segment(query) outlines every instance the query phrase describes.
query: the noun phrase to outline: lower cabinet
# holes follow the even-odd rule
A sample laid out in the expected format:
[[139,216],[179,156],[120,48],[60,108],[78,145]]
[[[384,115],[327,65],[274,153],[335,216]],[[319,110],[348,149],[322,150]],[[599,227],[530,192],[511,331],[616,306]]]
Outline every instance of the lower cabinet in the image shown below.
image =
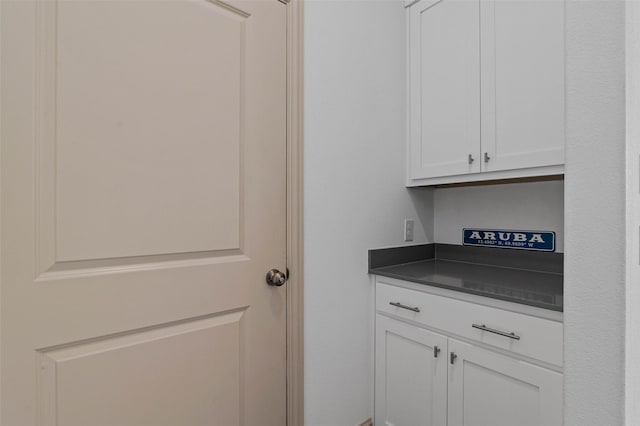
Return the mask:
[[[440,322],[428,315],[438,312],[437,307],[444,305],[443,299],[425,293],[378,284],[375,342],[375,426],[561,426],[563,422],[562,374],[554,369],[542,367],[549,362],[541,358],[557,359],[553,354],[563,349],[546,326],[545,320],[531,317],[532,324],[540,327],[525,327],[520,314],[484,307],[480,313],[474,311],[475,304],[461,301],[455,310],[441,311]],[[519,334],[495,335],[498,324],[477,333],[477,339],[458,336],[468,328],[455,328],[456,321],[461,323],[496,318],[486,309],[500,311],[513,316],[512,320],[501,323],[505,327],[511,327]],[[524,345],[537,338],[548,346],[542,353]],[[430,320],[438,325],[438,332],[431,330]],[[532,362],[525,361],[518,351],[526,353]],[[537,358],[530,355],[541,353],[540,364],[536,365]],[[396,315],[389,308],[399,307]],[[509,346],[498,346],[503,343],[502,338]]]
[[453,362],[449,365],[448,396],[448,421],[441,425],[459,426],[562,426],[562,374],[485,349],[450,338],[448,342],[449,355]]
[[375,416],[377,425],[402,426],[441,426],[447,424],[447,340],[445,336],[380,315],[376,315],[376,375]]

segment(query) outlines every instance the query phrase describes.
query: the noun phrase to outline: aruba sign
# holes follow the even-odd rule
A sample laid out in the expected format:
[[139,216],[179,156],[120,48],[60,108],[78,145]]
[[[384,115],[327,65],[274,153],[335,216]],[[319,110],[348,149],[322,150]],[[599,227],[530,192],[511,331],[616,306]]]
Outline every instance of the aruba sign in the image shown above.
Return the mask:
[[475,229],[463,228],[463,245],[479,246],[528,250],[553,252],[555,249],[555,232],[535,231],[498,230],[482,229]]

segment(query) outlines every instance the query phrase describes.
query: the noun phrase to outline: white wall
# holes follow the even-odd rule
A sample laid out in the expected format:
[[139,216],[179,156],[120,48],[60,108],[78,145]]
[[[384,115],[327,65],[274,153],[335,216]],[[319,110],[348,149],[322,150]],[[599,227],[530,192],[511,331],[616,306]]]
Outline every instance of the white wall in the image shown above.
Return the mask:
[[640,135],[640,2],[636,1],[627,2],[626,33],[626,80],[627,153],[627,255],[626,336],[626,421],[628,425],[640,425],[640,362],[640,294]]
[[[307,426],[353,426],[372,414],[371,336],[372,324],[372,291],[366,272],[366,248],[401,244],[403,218],[417,216],[417,242],[433,242],[430,191],[412,195],[404,188],[404,12],[400,1],[332,1],[308,0],[305,7],[305,252],[305,417]],[[638,234],[636,212],[626,210],[637,193],[637,170],[625,177],[627,160],[631,171],[638,166],[638,150],[625,146],[625,3],[615,0],[567,0],[567,132],[564,229],[565,279],[565,426],[623,426],[626,411],[628,426],[638,423],[638,295],[637,282],[624,280],[638,276],[628,262],[637,262],[637,257],[625,257],[638,251],[626,230]],[[459,237],[459,230],[443,225],[444,205],[450,210],[465,190],[451,189],[435,191],[437,241],[450,242]],[[546,212],[540,227],[559,225],[557,212]],[[638,62],[628,65],[636,72],[628,80],[637,95]],[[557,201],[560,189],[547,182],[551,190],[547,196]],[[497,195],[487,188],[467,188],[492,197]],[[639,134],[637,127],[630,126],[629,138]],[[470,221],[466,214],[454,222]]]
[[305,426],[354,426],[373,415],[373,378],[372,371],[373,289],[367,273],[367,248],[402,244],[403,218],[416,219],[416,243],[432,242],[433,222],[430,190],[405,190],[405,78],[405,17],[402,1],[330,1],[310,0],[305,3],[305,253]]
[[625,98],[624,93],[625,73],[624,43],[625,31],[624,2],[615,0],[568,0],[567,5],[567,131],[565,187],[565,274],[564,278],[565,368],[565,426],[618,426],[624,424],[625,398],[625,247]]
[[462,228],[472,228],[556,231],[556,252],[564,252],[564,194],[562,181],[550,181],[548,182],[539,182],[451,188],[436,189],[434,193],[434,223],[435,239],[436,243],[462,244]]

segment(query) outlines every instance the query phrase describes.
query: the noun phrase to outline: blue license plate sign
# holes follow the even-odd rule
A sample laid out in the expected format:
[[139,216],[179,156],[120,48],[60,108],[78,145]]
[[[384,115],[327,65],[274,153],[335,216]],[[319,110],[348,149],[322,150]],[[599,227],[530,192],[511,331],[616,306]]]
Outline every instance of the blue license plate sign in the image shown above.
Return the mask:
[[481,229],[463,228],[463,245],[504,248],[525,250],[555,252],[555,232],[543,231],[500,230],[490,229]]

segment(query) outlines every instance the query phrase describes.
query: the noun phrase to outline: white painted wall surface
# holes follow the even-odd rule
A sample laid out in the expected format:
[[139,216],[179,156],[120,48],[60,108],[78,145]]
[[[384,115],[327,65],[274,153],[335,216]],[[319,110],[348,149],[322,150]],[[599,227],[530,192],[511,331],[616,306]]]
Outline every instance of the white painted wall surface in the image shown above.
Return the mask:
[[617,0],[567,0],[567,127],[565,193],[565,277],[564,281],[565,363],[565,426],[619,426],[624,424],[625,404],[625,203],[625,62],[625,3]]
[[[402,244],[402,219],[416,217],[416,242],[433,242],[430,191],[419,191],[416,196],[404,189],[404,17],[401,1],[332,1],[308,0],[305,11],[305,258],[305,420],[307,426],[354,426],[372,414],[373,377],[371,373],[372,289],[366,273],[366,248]],[[639,416],[638,345],[639,293],[636,271],[624,260],[637,261],[637,248],[627,235],[627,225],[638,234],[637,213],[629,210],[634,193],[630,185],[638,183],[638,152],[625,145],[625,4],[618,0],[567,0],[567,132],[564,229],[560,238],[561,220],[553,208],[525,221],[539,220],[540,228],[556,225],[565,255],[565,426],[616,426],[626,424],[630,426],[640,424]],[[467,190],[490,197],[505,197],[489,187],[436,190],[436,241],[459,243],[459,223],[467,221],[468,210],[455,210]],[[522,194],[507,188],[513,198],[532,192],[556,202],[548,204],[560,207],[561,190],[558,182],[530,184]],[[638,61],[627,64],[633,71],[627,82],[637,97]],[[492,225],[496,212],[487,208],[477,226]],[[628,115],[638,110],[638,97],[630,101]],[[628,126],[629,138],[640,133],[636,127]],[[460,215],[454,220],[442,220],[448,213]],[[631,171],[626,177],[627,160]],[[548,193],[537,192],[546,187]]]
[[626,343],[626,420],[628,425],[640,425],[640,339],[640,1],[633,1],[626,3],[626,72],[627,162],[627,252]]
[[405,15],[402,1],[332,1],[310,0],[305,3],[305,165],[305,426],[354,426],[373,415],[373,372],[372,367],[373,327],[373,286],[367,274],[367,249],[403,244],[403,218],[415,219],[415,243],[433,242],[432,198],[429,190],[405,190]]
[[564,252],[564,193],[562,181],[551,181],[547,182],[539,182],[436,189],[434,193],[434,230],[436,243],[462,244],[462,228],[479,228],[552,231],[556,233],[556,252]]

